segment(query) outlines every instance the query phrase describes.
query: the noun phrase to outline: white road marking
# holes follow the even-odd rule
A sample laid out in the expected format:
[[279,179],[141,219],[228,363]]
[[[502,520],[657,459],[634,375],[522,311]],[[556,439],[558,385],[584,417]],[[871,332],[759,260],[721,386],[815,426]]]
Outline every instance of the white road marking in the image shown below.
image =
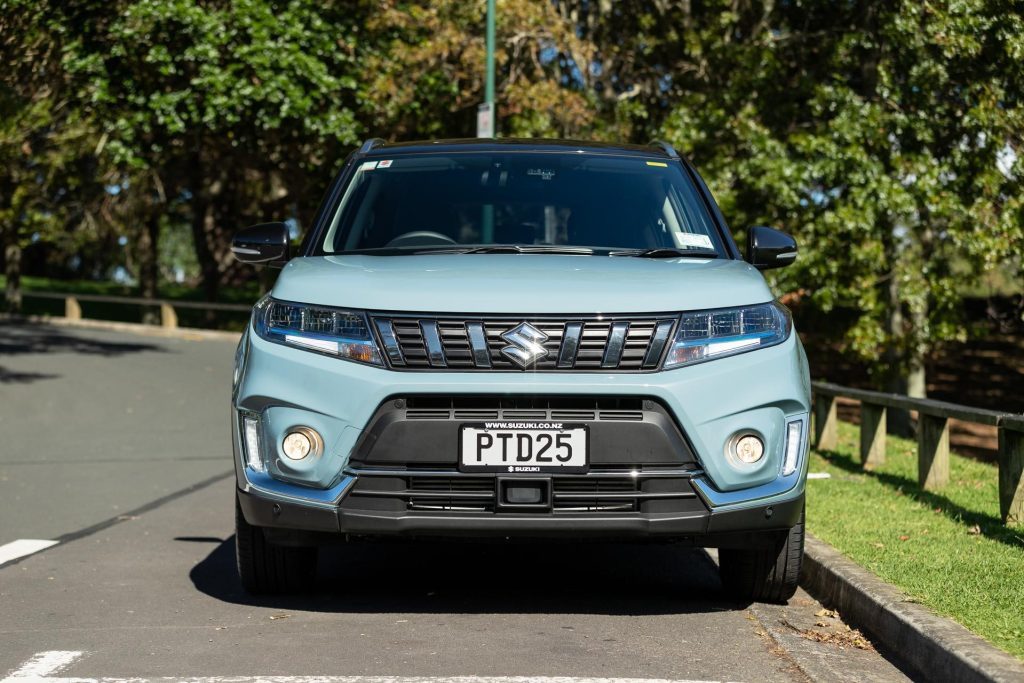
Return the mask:
[[197,683],[721,683],[717,681],[677,680],[636,678],[552,677],[506,676],[491,677],[471,676],[240,676],[131,678],[100,677],[96,678],[70,677],[63,678],[50,675],[67,666],[82,656],[83,652],[67,651],[50,651],[37,654],[16,671],[0,681],[0,683],[27,683],[28,679],[36,683],[138,683],[143,680],[164,683],[178,682]]
[[16,670],[11,673],[4,679],[4,683],[12,681],[38,680],[59,672],[81,657],[84,653],[80,651],[45,651],[36,654]]
[[57,544],[59,541],[46,540],[24,539],[20,539],[0,546],[0,566],[12,560],[29,555],[33,554]]

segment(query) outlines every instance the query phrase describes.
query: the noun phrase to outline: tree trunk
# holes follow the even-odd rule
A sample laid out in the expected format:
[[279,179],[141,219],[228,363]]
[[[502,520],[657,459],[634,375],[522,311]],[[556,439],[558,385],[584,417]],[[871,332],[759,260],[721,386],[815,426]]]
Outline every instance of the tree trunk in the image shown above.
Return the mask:
[[907,380],[907,395],[916,398],[927,398],[927,393],[926,372],[923,354],[915,354],[909,361],[909,368]]
[[[200,271],[201,285],[206,301],[216,301],[219,291],[220,275],[216,256],[211,247],[211,233],[213,229],[213,218],[211,188],[212,184],[219,187],[220,183],[208,177],[201,154],[203,143],[200,137],[195,140],[196,150],[190,161],[190,179],[193,184],[190,204],[191,212],[191,228],[195,253]],[[212,311],[207,311],[206,319],[212,323]]]
[[[887,366],[887,391],[897,394],[908,395],[908,377],[903,373],[904,355],[900,348],[900,341],[904,335],[904,320],[899,298],[899,287],[896,275],[893,273],[889,283],[889,299],[888,322],[889,344],[885,354]],[[890,408],[887,412],[887,429],[889,433],[909,439],[915,434],[909,411],[897,408]]]
[[192,202],[192,219],[191,223],[194,247],[200,270],[202,288],[206,299],[210,301],[215,301],[219,292],[219,284],[220,276],[217,259],[210,247],[209,233],[212,229],[213,213],[209,202],[204,199],[197,199]]
[[[904,356],[902,342],[906,335],[898,275],[898,254],[894,236],[890,230],[886,236],[885,250],[886,254],[886,262],[890,264],[890,273],[887,285],[887,310],[888,316],[887,331],[888,343],[884,356],[886,364],[886,390],[891,393],[906,395],[908,387],[907,378],[904,372]],[[915,435],[909,411],[892,407],[887,412],[887,432],[907,439]]]
[[[158,296],[159,262],[158,256],[160,221],[160,215],[158,211],[152,210],[144,228],[140,233],[138,244],[140,294],[143,298],[154,299]],[[158,308],[147,306],[143,310],[143,316],[142,323],[147,324],[160,324],[160,312]]]
[[911,324],[913,329],[911,335],[915,342],[910,348],[907,354],[906,364],[907,368],[907,395],[916,398],[927,398],[926,368],[925,363],[928,347],[917,341],[921,336],[920,332],[927,324],[928,312],[926,308],[911,310]]
[[4,253],[5,259],[5,271],[6,283],[5,288],[6,308],[9,313],[18,314],[22,311],[21,277],[21,248],[15,237],[5,247]]

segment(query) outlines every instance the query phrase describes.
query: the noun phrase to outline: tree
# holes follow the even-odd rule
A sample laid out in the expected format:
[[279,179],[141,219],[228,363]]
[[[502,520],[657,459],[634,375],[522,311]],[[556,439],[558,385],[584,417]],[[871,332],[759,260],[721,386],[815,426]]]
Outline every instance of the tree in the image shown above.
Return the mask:
[[[421,139],[437,137],[468,137],[474,135],[477,104],[483,101],[485,47],[484,42],[485,2],[477,1],[402,2],[391,1],[361,4],[364,19],[359,22],[360,50],[357,55],[368,77],[360,82],[361,119],[372,134],[391,139]],[[576,35],[575,24],[559,15],[553,3],[524,0],[507,0],[498,3],[496,52],[497,102],[500,134],[508,136],[571,137],[584,135],[600,124],[577,64],[586,64],[594,47]]]
[[61,58],[67,26],[59,5],[21,0],[4,0],[0,5],[0,62],[6,66],[0,76],[0,236],[5,266],[7,308],[15,313],[21,310],[20,278],[23,248],[30,242],[46,241],[59,247],[62,255],[74,254],[81,242],[95,236],[97,225],[95,216],[104,198],[92,152],[97,140],[92,122],[73,102],[68,76],[62,67]]
[[[726,213],[741,227],[768,221],[795,232],[804,248],[797,267],[780,273],[776,282],[784,289],[806,288],[811,304],[827,312],[843,307],[854,311],[854,322],[843,334],[849,351],[875,363],[878,381],[900,392],[924,395],[924,358],[933,345],[965,336],[959,316],[963,285],[997,264],[1022,253],[1021,138],[1024,46],[1019,3],[978,0],[961,3],[840,3],[816,8],[790,3],[654,3],[633,15],[620,5],[580,3],[584,25],[602,47],[597,55],[605,111],[615,112],[635,140],[653,133],[670,139],[699,162]],[[633,99],[638,106],[623,109],[622,100]],[[627,26],[616,41],[617,23]]]
[[[183,201],[187,208],[204,289],[209,300],[215,299],[221,285],[239,276],[229,251],[231,233],[246,224],[274,215],[284,218],[298,206],[306,218],[326,183],[325,170],[359,139],[353,108],[356,86],[350,13],[343,7],[326,7],[310,0],[298,0],[283,5],[265,0],[210,3],[197,0],[142,0],[110,4],[79,1],[71,12],[82,29],[77,35],[68,69],[84,78],[95,95],[91,104],[109,139],[105,151],[128,179],[143,230],[139,243],[155,255],[158,251],[159,218],[170,201]],[[148,279],[158,270],[147,267]]]

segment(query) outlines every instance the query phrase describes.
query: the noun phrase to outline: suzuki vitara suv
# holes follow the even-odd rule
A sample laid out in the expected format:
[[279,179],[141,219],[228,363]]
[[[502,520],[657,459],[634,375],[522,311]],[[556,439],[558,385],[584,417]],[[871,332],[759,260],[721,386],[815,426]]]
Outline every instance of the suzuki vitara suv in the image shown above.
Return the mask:
[[806,359],[786,308],[776,302],[759,270],[790,264],[798,253],[791,237],[767,227],[750,227],[745,259],[737,248],[720,211],[697,171],[665,143],[642,146],[535,140],[464,140],[393,144],[371,139],[346,160],[297,252],[290,252],[287,224],[258,225],[238,233],[231,248],[239,260],[284,267],[270,293],[258,302],[238,348],[232,397],[238,568],[243,586],[251,592],[288,591],[308,585],[316,568],[317,546],[328,540],[396,536],[663,539],[718,549],[723,586],[742,600],[784,601],[794,594],[802,558],[810,387]]

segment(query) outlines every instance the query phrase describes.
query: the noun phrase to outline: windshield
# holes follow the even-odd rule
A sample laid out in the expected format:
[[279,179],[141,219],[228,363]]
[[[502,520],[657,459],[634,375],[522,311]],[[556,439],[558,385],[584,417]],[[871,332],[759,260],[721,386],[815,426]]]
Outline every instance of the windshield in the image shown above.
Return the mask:
[[487,245],[512,245],[526,252],[612,253],[616,250],[672,250],[711,257],[728,255],[704,203],[680,163],[654,159],[563,153],[463,153],[403,155],[391,159],[362,161],[349,183],[320,246],[324,254],[369,253],[389,255],[438,251],[488,251]]

